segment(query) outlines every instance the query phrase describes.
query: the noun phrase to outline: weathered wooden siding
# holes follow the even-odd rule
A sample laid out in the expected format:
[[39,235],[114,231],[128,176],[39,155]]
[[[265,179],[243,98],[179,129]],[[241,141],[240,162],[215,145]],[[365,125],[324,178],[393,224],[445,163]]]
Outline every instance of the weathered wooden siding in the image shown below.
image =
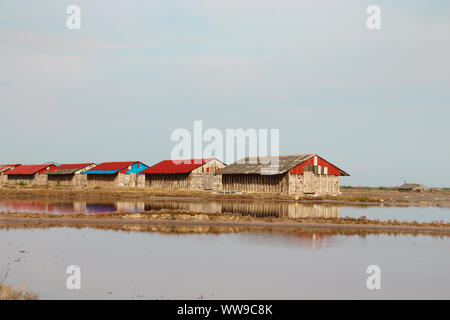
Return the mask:
[[82,181],[78,182],[84,184],[88,187],[112,188],[123,187],[134,188],[138,187],[138,174],[134,173],[128,173],[130,174],[122,173],[118,173],[116,174],[86,174],[87,178],[86,182]]
[[118,174],[87,174],[87,186],[90,187],[110,188],[117,187],[118,185]]
[[167,190],[172,190],[189,189],[189,180],[188,178],[189,174],[145,174],[145,187],[148,188]]
[[[180,173],[178,174],[145,174],[145,187],[149,188],[167,190],[196,190],[213,189],[214,176],[212,174],[192,173]],[[206,178],[211,180],[211,187],[208,188],[209,183],[205,183]]]
[[47,181],[47,179],[46,175],[42,174],[34,174],[30,175],[2,175],[2,180],[1,180],[3,184],[17,184],[36,185],[46,185]]
[[6,183],[9,184],[35,184],[34,181],[35,176],[34,174],[32,175],[9,175],[5,176],[7,177]]
[[288,181],[288,174],[280,175],[267,175],[245,174],[223,174],[222,177],[222,190],[225,191],[246,192],[253,193],[288,193],[289,188]]
[[334,175],[316,174],[312,172],[304,172],[303,175],[293,174],[289,174],[289,193],[299,195],[311,194],[320,195],[339,195],[339,176]]
[[334,175],[315,174],[312,172],[307,171],[302,174],[295,174],[287,173],[280,175],[266,175],[244,174],[218,174],[215,179],[214,188],[215,191],[256,193],[275,193],[299,195],[311,194],[322,195],[339,195],[339,177]]
[[[149,188],[165,190],[210,190],[214,188],[215,182],[214,173],[224,167],[226,166],[218,160],[214,159],[188,173],[181,173],[159,174],[152,173],[150,174],[145,174],[145,183],[143,183],[145,188]],[[142,183],[138,184],[142,186]]]
[[73,185],[74,175],[75,174],[70,174],[72,175],[48,175],[47,178],[47,184],[51,186],[54,185],[58,185],[71,186]]

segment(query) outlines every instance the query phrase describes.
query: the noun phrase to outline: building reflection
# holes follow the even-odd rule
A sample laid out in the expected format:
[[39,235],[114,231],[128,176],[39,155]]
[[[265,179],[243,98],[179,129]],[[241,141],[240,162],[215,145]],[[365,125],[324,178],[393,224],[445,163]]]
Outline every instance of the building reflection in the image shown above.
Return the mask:
[[339,218],[339,207],[329,204],[311,204],[287,202],[265,201],[194,201],[172,200],[132,201],[85,201],[81,200],[67,201],[35,200],[6,200],[0,202],[0,212],[7,212],[14,213],[18,212],[33,213],[66,214],[78,213],[85,214],[108,213],[129,213],[149,211],[175,210],[186,212],[192,212],[210,214],[232,214],[262,218],[276,217],[287,218]]
[[222,209],[222,213],[228,213],[246,215],[262,218],[267,217],[301,218],[337,218],[339,215],[339,207],[331,205],[317,204],[288,203],[278,202],[230,202],[223,205]]

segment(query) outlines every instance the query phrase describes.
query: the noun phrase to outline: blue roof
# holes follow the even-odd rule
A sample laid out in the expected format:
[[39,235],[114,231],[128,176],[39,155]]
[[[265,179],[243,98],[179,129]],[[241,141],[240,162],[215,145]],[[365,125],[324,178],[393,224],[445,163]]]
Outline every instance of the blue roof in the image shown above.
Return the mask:
[[90,170],[83,172],[83,174],[115,174],[121,172],[129,174],[130,173],[138,173],[148,168],[148,166],[138,161],[132,162],[105,162],[98,165]]
[[81,173],[83,174],[113,174],[118,172],[121,170],[91,170],[87,171]]

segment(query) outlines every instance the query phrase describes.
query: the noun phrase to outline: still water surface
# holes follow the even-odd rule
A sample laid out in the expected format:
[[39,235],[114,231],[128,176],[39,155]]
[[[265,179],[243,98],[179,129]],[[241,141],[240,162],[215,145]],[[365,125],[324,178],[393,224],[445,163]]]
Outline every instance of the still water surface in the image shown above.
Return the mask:
[[[27,289],[37,293],[41,299],[177,299],[181,298],[192,299],[285,299],[333,298],[382,299],[399,298],[450,299],[450,237],[399,235],[371,235],[365,236],[294,232],[289,234],[252,232],[217,234],[163,234],[155,232],[130,232],[90,229],[55,228],[51,229],[0,229],[0,278],[9,270],[5,282],[17,287],[23,282]],[[66,268],[70,265],[81,266],[82,290],[67,290],[66,285]],[[368,290],[366,286],[366,268],[374,263],[381,268],[381,290]]]
[[108,201],[100,200],[78,201],[59,201],[40,199],[32,200],[0,200],[0,212],[22,212],[63,214],[80,213],[86,214],[105,213],[127,213],[167,209],[208,213],[217,213],[247,215],[258,217],[289,217],[293,218],[310,217],[324,217],[328,218],[347,217],[357,218],[364,216],[370,219],[410,221],[426,222],[439,221],[450,222],[450,209],[445,209],[434,207],[393,207],[379,206],[375,207],[341,206],[329,204],[312,204],[269,201],[242,201],[230,200],[226,201],[179,200],[168,200],[136,201]]

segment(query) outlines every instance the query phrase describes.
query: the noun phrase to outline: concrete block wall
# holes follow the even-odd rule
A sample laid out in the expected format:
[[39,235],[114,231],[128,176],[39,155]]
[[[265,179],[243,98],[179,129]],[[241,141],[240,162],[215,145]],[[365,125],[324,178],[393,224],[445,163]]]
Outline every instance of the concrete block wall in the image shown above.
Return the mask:
[[136,173],[127,173],[129,174],[123,173],[119,173],[118,176],[118,186],[121,187],[136,188],[136,187],[138,184],[138,176],[140,176]]
[[214,176],[213,191],[219,192],[223,191],[222,179],[222,175],[221,174],[217,174]]
[[79,188],[84,188],[88,186],[87,177],[87,175],[85,174],[75,174],[73,177],[72,182],[74,187]]
[[188,178],[189,182],[188,184],[189,186],[189,190],[203,190],[203,177],[204,175],[200,173],[191,173]]
[[289,189],[288,193],[291,194],[302,195],[304,194],[303,189],[304,191],[303,177],[302,175],[292,174],[289,173],[288,180]]
[[39,185],[47,185],[47,183],[48,175],[44,174],[36,174],[34,179],[34,183],[33,181],[32,184]]

